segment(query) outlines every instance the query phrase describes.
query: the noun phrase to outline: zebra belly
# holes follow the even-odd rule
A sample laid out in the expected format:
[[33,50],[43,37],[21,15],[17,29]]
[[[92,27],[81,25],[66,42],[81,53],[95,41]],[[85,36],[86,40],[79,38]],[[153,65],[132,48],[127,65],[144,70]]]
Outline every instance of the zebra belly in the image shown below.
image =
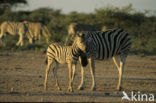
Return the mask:
[[15,30],[8,30],[5,32],[11,35],[15,35],[19,33]]
[[65,64],[66,62],[66,60],[58,59],[56,59],[58,63],[59,62],[61,64]]
[[112,50],[111,52],[108,52],[104,50],[101,50],[96,52],[96,56],[91,56],[95,58],[93,59],[100,60],[107,60],[115,56],[117,54],[115,53],[112,54]]
[[60,57],[56,59],[60,64],[65,64],[66,63],[66,59],[65,56],[61,55]]

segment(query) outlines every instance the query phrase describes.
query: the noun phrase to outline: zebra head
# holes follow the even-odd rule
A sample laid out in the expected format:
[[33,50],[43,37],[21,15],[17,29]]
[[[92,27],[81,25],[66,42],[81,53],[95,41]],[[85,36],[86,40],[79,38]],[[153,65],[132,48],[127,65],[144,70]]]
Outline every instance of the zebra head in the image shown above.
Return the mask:
[[74,38],[73,47],[74,45],[78,48],[79,48],[80,51],[84,53],[86,52],[86,44],[85,35],[83,34],[78,34],[80,35],[76,35],[75,40]]

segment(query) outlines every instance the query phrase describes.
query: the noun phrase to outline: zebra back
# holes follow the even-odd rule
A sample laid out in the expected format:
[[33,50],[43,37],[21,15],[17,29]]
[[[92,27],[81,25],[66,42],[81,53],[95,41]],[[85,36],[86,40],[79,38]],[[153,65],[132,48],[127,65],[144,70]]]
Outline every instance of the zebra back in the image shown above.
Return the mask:
[[90,56],[91,56],[97,59],[107,59],[112,57],[116,55],[126,55],[126,57],[131,46],[131,40],[128,33],[122,29],[111,29],[113,30],[108,30],[104,32],[93,32],[95,31],[91,32],[87,32],[85,33],[86,39],[90,39],[91,37],[92,41],[91,42],[87,42],[87,55]]
[[47,55],[48,57],[56,59],[57,61],[62,60],[60,61],[65,61],[67,56],[69,56],[71,51],[71,48],[67,46],[62,46],[57,43],[53,43],[50,45],[49,46],[47,50]]
[[77,61],[80,55],[86,51],[86,46],[84,36],[77,36],[74,41],[72,46],[62,46],[57,43],[53,43],[50,45],[49,46],[47,50],[47,55],[49,58],[57,60],[59,62],[63,62],[63,63],[67,61],[65,60],[73,60]]

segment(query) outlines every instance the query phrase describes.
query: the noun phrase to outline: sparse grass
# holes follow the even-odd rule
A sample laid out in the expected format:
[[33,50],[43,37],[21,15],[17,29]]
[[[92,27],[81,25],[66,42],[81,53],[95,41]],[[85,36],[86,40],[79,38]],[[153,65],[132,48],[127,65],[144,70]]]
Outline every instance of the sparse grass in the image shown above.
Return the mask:
[[43,41],[37,41],[33,44],[29,44],[28,40],[25,38],[24,41],[24,46],[16,46],[16,44],[18,41],[18,36],[12,36],[8,35],[10,36],[5,37],[4,41],[5,39],[5,46],[1,44],[0,45],[0,50],[4,50],[15,51],[21,51],[28,50],[43,51],[46,47],[47,49],[48,44]]

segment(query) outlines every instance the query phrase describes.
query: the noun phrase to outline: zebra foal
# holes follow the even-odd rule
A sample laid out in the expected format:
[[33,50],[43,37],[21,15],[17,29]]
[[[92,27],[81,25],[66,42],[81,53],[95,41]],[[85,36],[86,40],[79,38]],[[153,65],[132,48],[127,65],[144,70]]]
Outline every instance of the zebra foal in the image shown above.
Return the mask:
[[[53,70],[54,77],[56,81],[56,87],[57,87],[59,91],[60,89],[58,82],[56,73],[58,65],[59,64],[63,64],[67,63],[68,64],[69,74],[69,83],[68,90],[71,91],[72,91],[72,83],[75,73],[75,66],[79,57],[82,53],[86,51],[86,46],[85,41],[83,37],[85,36],[82,35],[78,35],[80,36],[76,36],[76,37],[72,45],[73,46],[62,46],[56,43],[54,43],[50,45],[49,46],[47,50],[46,59],[47,57],[47,65],[46,69],[44,85],[44,89],[46,90],[47,84],[47,78],[49,70],[52,64],[55,63],[55,67],[54,65]],[[72,73],[72,69],[73,71],[73,76]]]

